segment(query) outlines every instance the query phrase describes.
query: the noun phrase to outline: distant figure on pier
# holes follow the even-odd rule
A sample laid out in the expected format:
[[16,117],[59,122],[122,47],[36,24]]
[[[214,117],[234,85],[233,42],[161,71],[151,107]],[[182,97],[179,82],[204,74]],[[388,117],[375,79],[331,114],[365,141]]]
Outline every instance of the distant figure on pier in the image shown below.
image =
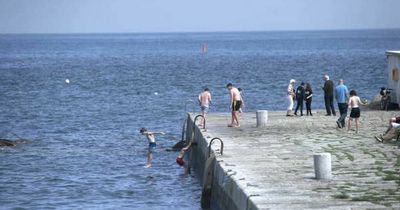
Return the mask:
[[288,103],[287,112],[286,116],[293,116],[292,112],[294,104],[295,95],[295,91],[294,86],[296,81],[293,79],[292,78],[289,82],[289,84],[287,90],[287,95]]
[[399,133],[398,130],[400,127],[400,116],[396,116],[398,117],[391,118],[389,121],[389,125],[388,128],[383,135],[375,136],[375,139],[380,142],[383,143],[387,143],[391,141],[392,139],[396,139],[397,138]]
[[338,128],[345,128],[346,123],[345,120],[347,116],[347,112],[348,106],[347,102],[349,97],[349,93],[348,89],[344,84],[344,80],[342,79],[340,79],[337,86],[335,88],[335,97],[338,104],[340,115],[339,119],[336,121]]
[[305,94],[306,107],[307,111],[307,117],[308,115],[312,116],[311,104],[312,102],[313,93],[312,88],[310,83],[306,83]]
[[303,81],[300,85],[300,86],[297,87],[296,92],[296,97],[297,103],[296,108],[294,114],[295,115],[297,116],[297,112],[300,107],[300,113],[302,117],[303,115],[303,107],[305,96],[305,84]]
[[364,104],[358,96],[355,90],[351,90],[350,92],[350,96],[349,100],[348,105],[351,109],[350,118],[348,122],[348,132],[351,128],[351,122],[354,118],[355,121],[356,131],[357,134],[358,132],[359,123],[360,111],[360,105],[363,104]]
[[228,91],[229,89],[230,97],[230,103],[232,114],[231,124],[228,124],[228,127],[240,127],[239,118],[238,113],[243,104],[241,95],[239,91],[236,87],[234,87],[232,83],[228,83],[227,86]]
[[336,112],[335,111],[333,102],[334,96],[334,83],[330,80],[328,75],[324,75],[323,79],[325,82],[323,87],[322,88],[324,91],[324,98],[326,110],[327,113],[326,116],[331,116],[333,113],[333,116],[336,116]]
[[204,88],[204,90],[200,93],[198,97],[198,101],[200,106],[203,117],[204,117],[201,122],[201,127],[202,125],[203,127],[206,116],[207,112],[208,113],[210,105],[211,105],[211,94],[209,88]]
[[146,136],[147,139],[149,144],[148,147],[147,160],[147,164],[146,162],[145,168],[149,168],[152,166],[153,154],[154,151],[156,147],[155,135],[158,134],[165,135],[165,133],[163,132],[151,132],[149,131],[145,128],[141,128],[140,131],[141,134],[145,136]]

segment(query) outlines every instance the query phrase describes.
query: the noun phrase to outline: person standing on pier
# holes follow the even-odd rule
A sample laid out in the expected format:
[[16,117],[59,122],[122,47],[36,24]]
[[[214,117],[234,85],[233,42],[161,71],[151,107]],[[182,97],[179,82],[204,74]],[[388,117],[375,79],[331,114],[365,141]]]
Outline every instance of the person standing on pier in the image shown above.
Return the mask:
[[355,90],[351,90],[350,92],[350,96],[348,104],[350,106],[351,110],[350,117],[348,121],[348,131],[350,131],[351,127],[351,122],[354,118],[355,120],[356,133],[358,133],[359,122],[360,112],[360,104],[364,104],[363,103],[359,97],[358,97],[356,92]]
[[337,86],[335,88],[335,97],[338,104],[340,115],[339,119],[336,122],[338,127],[340,128],[344,128],[346,124],[345,121],[347,115],[347,111],[348,107],[347,102],[349,96],[348,95],[349,92],[347,87],[344,84],[344,80],[342,79],[340,79]]
[[334,83],[330,80],[328,75],[324,75],[323,80],[325,81],[324,85],[322,89],[324,90],[324,98],[326,110],[327,113],[326,116],[331,116],[333,113],[333,116],[336,116],[336,112],[335,111],[333,102],[334,94]]
[[209,89],[208,88],[204,88],[204,90],[199,94],[198,99],[199,103],[202,113],[203,118],[201,122],[201,126],[204,126],[205,119],[206,117],[207,112],[208,114],[210,103],[211,105],[211,94]]
[[297,103],[296,108],[294,114],[295,115],[297,116],[297,112],[300,107],[300,113],[302,117],[303,115],[303,107],[305,96],[305,84],[303,81],[300,86],[299,85],[297,89],[296,90],[296,97]]
[[227,86],[228,91],[229,89],[230,97],[230,103],[232,114],[231,124],[228,125],[228,127],[240,127],[239,118],[239,111],[242,106],[242,99],[241,95],[239,91],[236,87],[234,87],[232,83],[228,83]]
[[293,79],[292,78],[289,82],[289,84],[287,90],[287,95],[288,103],[287,112],[286,116],[293,116],[292,112],[294,104],[295,93],[294,86],[296,81]]
[[305,94],[306,107],[307,111],[307,117],[308,115],[312,116],[311,106],[313,94],[312,88],[310,84],[311,83],[306,83]]

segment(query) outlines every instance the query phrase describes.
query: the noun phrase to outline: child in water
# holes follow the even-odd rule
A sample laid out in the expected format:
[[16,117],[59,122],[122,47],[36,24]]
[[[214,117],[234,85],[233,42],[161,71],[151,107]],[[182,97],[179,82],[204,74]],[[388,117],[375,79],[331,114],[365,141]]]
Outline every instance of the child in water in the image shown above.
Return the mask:
[[360,112],[360,104],[364,104],[358,96],[355,90],[351,90],[350,92],[350,96],[349,100],[348,105],[351,109],[350,118],[348,122],[348,132],[351,128],[351,123],[354,118],[355,121],[356,129],[356,133],[358,133],[359,122]]
[[145,168],[150,168],[152,165],[152,161],[153,157],[152,153],[153,153],[156,147],[155,134],[159,134],[164,135],[166,134],[163,132],[151,132],[149,131],[145,128],[141,128],[140,131],[141,134],[146,136],[147,139],[149,143],[147,157],[147,163],[145,166]]

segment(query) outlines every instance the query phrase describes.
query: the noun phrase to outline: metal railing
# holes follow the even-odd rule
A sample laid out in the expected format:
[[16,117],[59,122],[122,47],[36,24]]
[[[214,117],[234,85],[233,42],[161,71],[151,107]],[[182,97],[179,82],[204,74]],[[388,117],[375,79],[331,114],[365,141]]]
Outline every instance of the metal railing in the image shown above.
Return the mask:
[[223,151],[224,145],[223,140],[217,137],[216,137],[212,139],[211,140],[208,147],[208,157],[210,157],[211,153],[211,147],[214,140],[219,140],[220,142],[220,154],[223,155]]
[[206,129],[206,120],[204,116],[202,115],[198,115],[194,118],[193,129],[194,130],[195,130],[194,127],[195,129],[197,119],[200,117],[204,118],[203,119],[203,129]]
[[189,99],[185,101],[185,113],[188,113],[188,104],[192,104],[192,113],[195,113],[195,109],[196,105],[194,100]]

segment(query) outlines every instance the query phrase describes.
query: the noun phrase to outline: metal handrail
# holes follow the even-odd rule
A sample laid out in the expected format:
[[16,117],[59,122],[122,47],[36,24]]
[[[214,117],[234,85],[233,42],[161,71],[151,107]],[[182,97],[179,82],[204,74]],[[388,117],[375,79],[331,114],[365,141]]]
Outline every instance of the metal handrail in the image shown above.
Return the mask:
[[220,154],[223,155],[223,151],[224,145],[223,140],[217,137],[216,137],[212,139],[211,140],[208,147],[208,157],[210,157],[211,153],[211,147],[214,140],[219,140],[220,142]]
[[194,119],[193,127],[193,131],[195,126],[196,126],[196,122],[198,118],[198,117],[202,117],[204,122],[203,125],[203,129],[206,129],[206,120],[204,116],[202,115],[197,115]]
[[194,100],[189,99],[185,101],[185,113],[189,112],[187,111],[187,107],[190,102],[191,103],[193,104],[193,108],[192,106],[193,110],[192,109],[193,113],[195,113],[195,109],[196,105]]
[[182,128],[181,141],[185,141],[185,136],[187,125],[187,118],[185,118],[184,121]]

